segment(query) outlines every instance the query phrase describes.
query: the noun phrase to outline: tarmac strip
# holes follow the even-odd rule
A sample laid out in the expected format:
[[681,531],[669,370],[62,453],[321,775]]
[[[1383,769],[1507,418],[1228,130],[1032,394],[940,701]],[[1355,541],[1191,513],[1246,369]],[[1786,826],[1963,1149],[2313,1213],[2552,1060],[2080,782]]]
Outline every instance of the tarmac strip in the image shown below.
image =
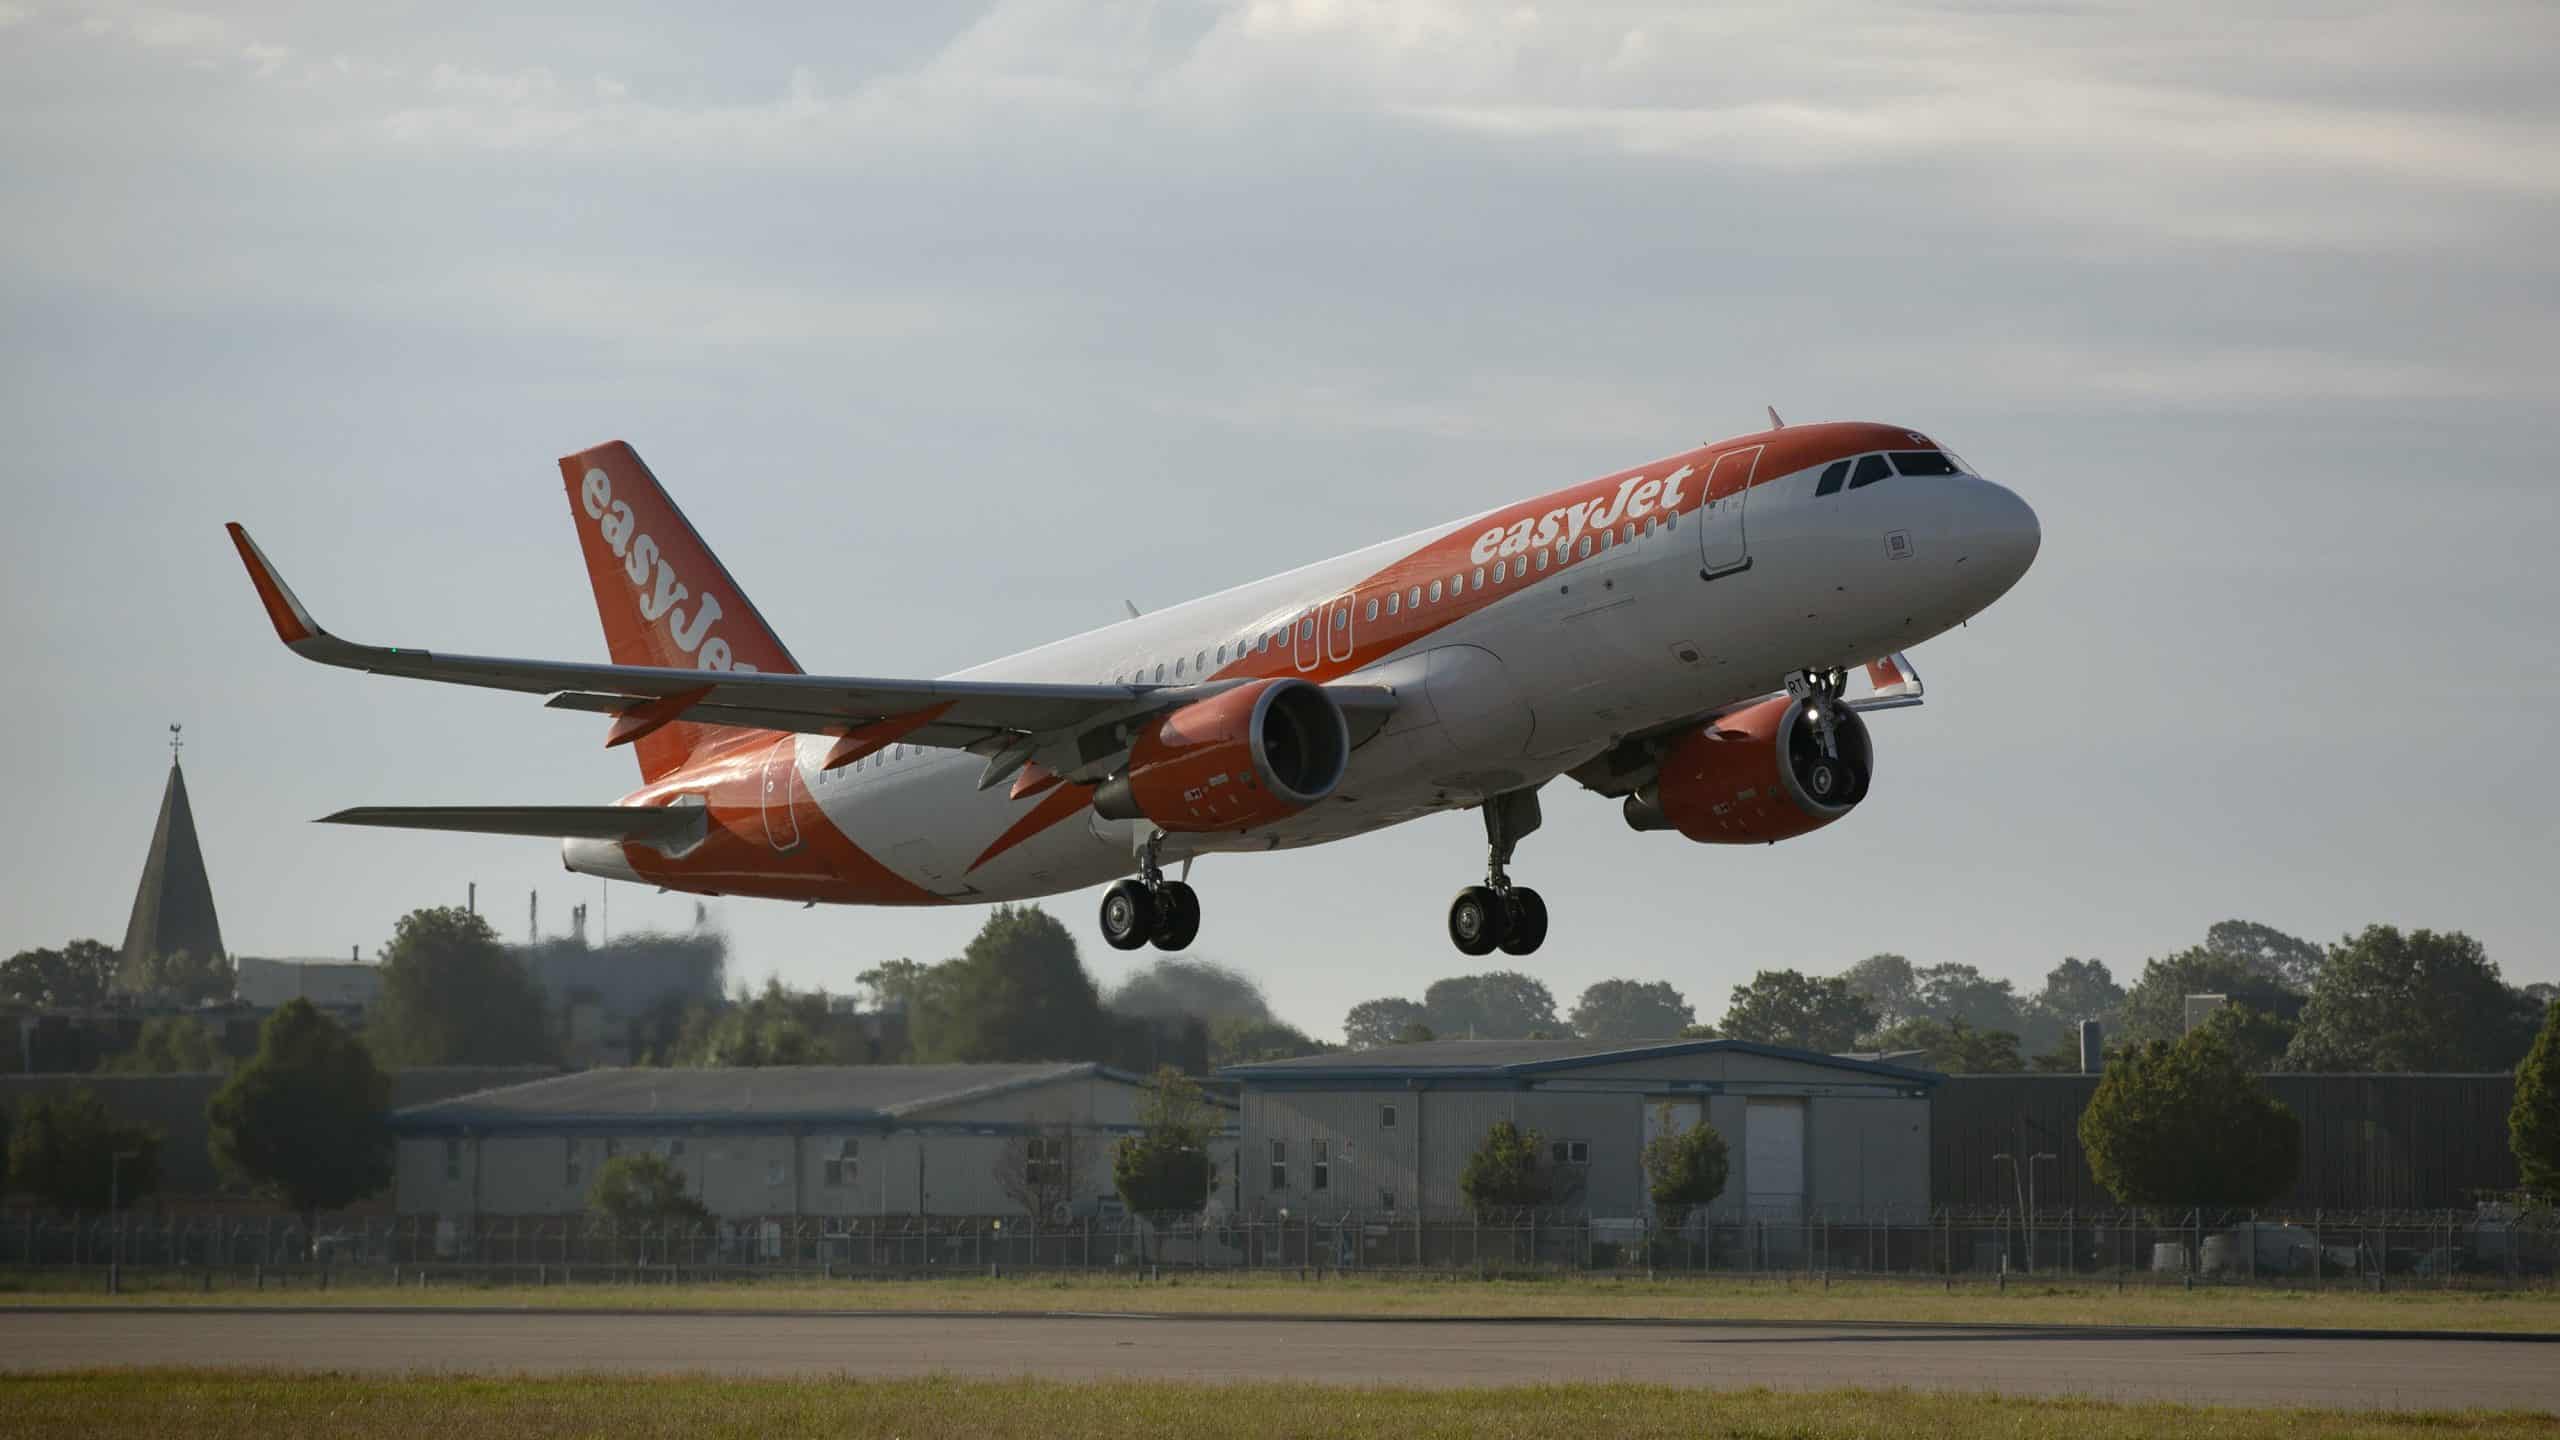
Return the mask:
[[1903,1388],[2226,1404],[2340,1408],[2553,1410],[2560,1407],[2560,1370],[2543,1338],[2344,1337],[2324,1332],[2157,1331],[1759,1323],[1673,1323],[952,1314],[626,1313],[509,1310],[63,1307],[0,1310],[0,1371],[27,1372],[125,1364],[399,1373],[661,1373],[879,1377],[933,1375],[1355,1385],[1488,1386],[1623,1380],[1659,1384],[1792,1389]]

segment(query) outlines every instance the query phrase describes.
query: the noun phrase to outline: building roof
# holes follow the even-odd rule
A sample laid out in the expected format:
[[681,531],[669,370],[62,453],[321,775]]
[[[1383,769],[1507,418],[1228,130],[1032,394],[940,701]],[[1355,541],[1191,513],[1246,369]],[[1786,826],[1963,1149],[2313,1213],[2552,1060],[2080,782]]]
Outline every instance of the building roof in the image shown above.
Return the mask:
[[1524,1078],[1552,1072],[1627,1061],[1724,1052],[1768,1057],[1910,1082],[1936,1083],[1938,1074],[1879,1061],[1730,1039],[1676,1040],[1515,1039],[1511,1040],[1441,1040],[1338,1052],[1225,1067],[1218,1075],[1247,1083],[1334,1082],[1345,1080],[1487,1079]]
[[180,765],[174,757],[123,942],[122,974],[140,975],[154,958],[184,951],[200,961],[225,954],[208,878]]
[[687,1127],[737,1128],[797,1124],[887,1124],[955,1104],[1073,1079],[1100,1078],[1139,1086],[1141,1077],[1091,1062],[1045,1062],[1018,1064],[766,1067],[701,1069],[621,1068],[595,1069],[456,1097],[395,1112],[392,1126],[401,1133]]

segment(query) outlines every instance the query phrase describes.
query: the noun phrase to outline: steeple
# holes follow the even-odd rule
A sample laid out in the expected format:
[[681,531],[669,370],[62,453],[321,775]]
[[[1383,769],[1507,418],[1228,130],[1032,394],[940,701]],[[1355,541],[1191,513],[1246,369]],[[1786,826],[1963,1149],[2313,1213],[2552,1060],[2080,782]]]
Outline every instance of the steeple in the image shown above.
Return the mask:
[[158,817],[125,936],[119,976],[125,989],[138,988],[158,957],[184,951],[200,965],[225,955],[213,899],[178,756],[181,726],[170,725],[172,760]]

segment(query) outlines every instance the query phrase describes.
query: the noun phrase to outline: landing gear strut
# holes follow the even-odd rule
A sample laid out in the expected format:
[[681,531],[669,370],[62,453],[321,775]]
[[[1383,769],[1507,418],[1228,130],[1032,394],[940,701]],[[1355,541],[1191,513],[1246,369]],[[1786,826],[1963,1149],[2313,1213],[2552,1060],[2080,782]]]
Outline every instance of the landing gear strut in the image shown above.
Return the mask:
[[1152,942],[1157,948],[1170,952],[1186,949],[1197,936],[1202,912],[1195,892],[1185,881],[1164,879],[1159,859],[1163,835],[1156,831],[1146,840],[1140,854],[1141,876],[1120,880],[1107,890],[1100,906],[1100,923],[1106,943],[1119,950],[1134,950]]
[[1451,905],[1448,918],[1449,935],[1458,950],[1473,957],[1490,953],[1497,948],[1514,956],[1530,955],[1541,946],[1548,930],[1547,910],[1537,891],[1511,883],[1506,870],[1518,842],[1539,827],[1543,820],[1534,788],[1495,795],[1481,806],[1490,846],[1486,883],[1461,890]]
[[1839,739],[1839,725],[1848,672],[1841,668],[1800,670],[1786,678],[1787,693],[1804,700],[1820,753],[1803,772],[1805,788],[1813,799],[1827,806],[1864,794],[1866,780],[1847,756],[1842,755]]

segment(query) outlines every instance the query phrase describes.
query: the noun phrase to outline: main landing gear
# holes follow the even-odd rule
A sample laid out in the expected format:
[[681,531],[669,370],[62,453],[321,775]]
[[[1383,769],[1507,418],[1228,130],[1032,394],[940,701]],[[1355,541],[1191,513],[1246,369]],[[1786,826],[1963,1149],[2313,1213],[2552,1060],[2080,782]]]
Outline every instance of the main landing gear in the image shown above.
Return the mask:
[[1100,923],[1106,943],[1118,950],[1135,950],[1151,942],[1158,948],[1169,952],[1185,950],[1197,936],[1202,912],[1195,891],[1185,881],[1164,879],[1159,862],[1160,833],[1149,837],[1141,853],[1142,875],[1117,881],[1105,892],[1100,909]]
[[1498,948],[1508,955],[1524,956],[1537,951],[1547,934],[1548,916],[1542,899],[1534,889],[1512,885],[1506,870],[1518,841],[1539,827],[1542,818],[1535,790],[1519,790],[1491,797],[1482,807],[1490,850],[1486,884],[1464,888],[1451,903],[1448,919],[1449,935],[1459,952],[1472,956],[1486,955]]

